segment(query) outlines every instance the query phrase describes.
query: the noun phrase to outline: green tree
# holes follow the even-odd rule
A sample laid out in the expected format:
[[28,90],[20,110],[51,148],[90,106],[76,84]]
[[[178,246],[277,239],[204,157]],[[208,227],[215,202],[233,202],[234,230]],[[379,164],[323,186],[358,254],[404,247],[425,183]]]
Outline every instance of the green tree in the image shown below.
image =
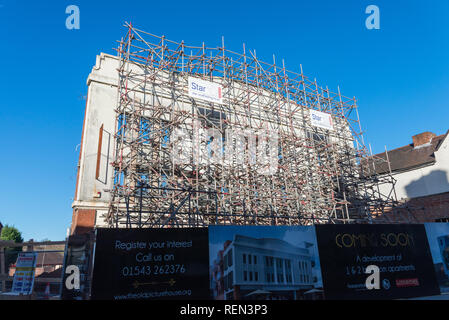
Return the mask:
[[[1,240],[9,241],[13,241],[16,243],[22,243],[23,241],[22,235],[20,231],[16,228],[13,226],[5,225],[2,229],[0,237]],[[14,264],[17,260],[18,253],[22,251],[22,250],[21,246],[17,248],[9,248],[5,249],[5,259],[7,269],[11,264]]]

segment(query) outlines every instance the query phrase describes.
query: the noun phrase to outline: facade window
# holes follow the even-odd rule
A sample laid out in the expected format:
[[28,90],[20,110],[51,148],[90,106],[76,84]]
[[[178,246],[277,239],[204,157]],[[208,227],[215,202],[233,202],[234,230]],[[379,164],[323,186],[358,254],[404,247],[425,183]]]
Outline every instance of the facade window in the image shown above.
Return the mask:
[[248,255],[248,260],[249,264],[252,264],[252,256],[250,255]]
[[224,289],[227,290],[228,290],[228,275],[225,275],[223,279],[224,281],[223,280],[224,284]]
[[256,266],[257,262],[257,256],[255,255],[253,256],[254,260],[254,263]]
[[[265,265],[264,268],[264,272],[266,276],[266,282],[269,283],[274,283],[275,281],[274,276],[275,278],[274,269],[274,258],[269,256],[264,256],[262,260],[263,260]],[[254,256],[255,258],[254,262],[256,265],[257,261],[256,256]]]
[[284,260],[282,259],[276,259],[276,264],[277,270],[278,276],[277,274],[278,282],[284,283]]
[[231,248],[228,253],[228,265],[230,268],[233,264],[232,251],[232,250]]
[[247,271],[244,271],[243,273],[244,277],[244,281],[247,281],[248,277],[247,276]]
[[253,281],[253,272],[249,272],[249,281]]
[[254,280],[257,281],[258,281],[258,272],[255,272],[254,275]]
[[151,125],[150,120],[145,118],[142,118],[141,117],[139,134],[144,145],[145,144],[149,144],[151,139],[151,135],[150,137],[151,131]]
[[246,264],[246,254],[243,254],[243,264]]
[[[317,133],[311,131],[307,131],[306,136],[310,141],[311,146],[317,146],[324,145],[329,143],[329,137],[330,136]],[[315,148],[316,152],[317,160],[319,165],[322,165],[322,160],[327,156],[322,152],[324,151],[319,151],[320,148]]]
[[[198,112],[199,120],[200,120],[202,125],[207,128],[218,127],[222,124],[227,122],[222,122],[227,119],[226,118],[226,114],[219,111],[202,108],[197,108]],[[223,127],[226,128],[226,126]]]
[[139,175],[139,179],[137,183],[137,185],[142,192],[143,193],[147,192],[147,188],[146,187],[149,183],[149,176],[146,174],[140,173]]
[[306,136],[308,139],[312,140],[312,143],[321,144],[330,142],[329,141],[329,136],[310,131],[307,131]]
[[286,281],[291,284],[292,280],[292,274],[291,261],[287,259],[286,258],[285,262]]

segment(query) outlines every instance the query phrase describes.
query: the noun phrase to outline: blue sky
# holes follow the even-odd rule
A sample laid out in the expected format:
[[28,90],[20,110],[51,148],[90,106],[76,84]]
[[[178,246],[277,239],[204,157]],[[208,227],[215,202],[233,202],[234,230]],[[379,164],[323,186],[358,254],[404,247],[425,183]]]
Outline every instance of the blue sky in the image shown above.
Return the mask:
[[[224,35],[227,48],[239,52],[244,42],[249,49],[256,49],[260,58],[270,62],[274,53],[278,61],[285,59],[287,68],[297,72],[302,63],[305,74],[333,90],[339,85],[344,95],[357,98],[366,141],[371,143],[374,152],[381,152],[386,144],[389,150],[410,143],[412,135],[425,131],[443,134],[449,127],[449,3],[445,0],[418,1],[408,0],[391,0],[243,1],[129,1],[24,1],[0,0],[1,71],[0,76],[0,117],[3,135],[0,162],[0,221],[17,226],[26,238],[59,240],[64,238],[71,221],[71,206],[76,180],[76,170],[84,111],[87,77],[99,52],[114,53],[115,42],[124,34],[123,21],[130,21],[141,29],[178,41],[200,45],[203,41],[209,46],[219,46]],[[365,7],[375,3],[380,9],[380,30],[366,30],[365,25]],[[81,30],[65,29],[66,6],[79,5],[81,16]]]

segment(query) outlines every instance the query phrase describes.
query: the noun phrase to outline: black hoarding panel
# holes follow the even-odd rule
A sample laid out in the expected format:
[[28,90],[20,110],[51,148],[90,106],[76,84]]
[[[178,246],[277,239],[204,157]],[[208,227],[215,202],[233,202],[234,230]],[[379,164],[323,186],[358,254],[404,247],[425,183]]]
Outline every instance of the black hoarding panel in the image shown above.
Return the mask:
[[[322,271],[324,291],[327,299],[390,299],[437,295],[440,294],[434,271],[432,259],[423,225],[317,225],[316,231]],[[373,265],[379,267],[380,273],[379,289],[367,290],[366,281],[370,274],[365,274],[366,266]]]
[[210,298],[209,287],[208,250],[208,229],[97,229],[97,235],[92,290],[92,300],[113,300],[144,299],[153,300],[170,299],[179,300],[206,299]]

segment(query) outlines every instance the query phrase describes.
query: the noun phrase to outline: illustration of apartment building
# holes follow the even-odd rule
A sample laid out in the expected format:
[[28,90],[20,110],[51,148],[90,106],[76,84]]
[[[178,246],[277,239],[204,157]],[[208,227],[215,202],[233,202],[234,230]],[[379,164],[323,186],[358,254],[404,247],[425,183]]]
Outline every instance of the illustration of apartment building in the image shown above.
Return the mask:
[[279,239],[266,238],[258,239],[241,235],[235,235],[233,241],[225,242],[224,249],[220,251],[211,268],[214,272],[212,274],[211,285],[215,299],[236,300],[265,299],[296,299],[302,299],[304,293],[314,288],[315,277],[313,269],[315,265],[311,248],[314,244],[306,243],[303,248],[294,246],[287,242]]
[[447,236],[442,236],[438,237],[438,242],[445,273],[449,278],[449,235],[445,235]]

